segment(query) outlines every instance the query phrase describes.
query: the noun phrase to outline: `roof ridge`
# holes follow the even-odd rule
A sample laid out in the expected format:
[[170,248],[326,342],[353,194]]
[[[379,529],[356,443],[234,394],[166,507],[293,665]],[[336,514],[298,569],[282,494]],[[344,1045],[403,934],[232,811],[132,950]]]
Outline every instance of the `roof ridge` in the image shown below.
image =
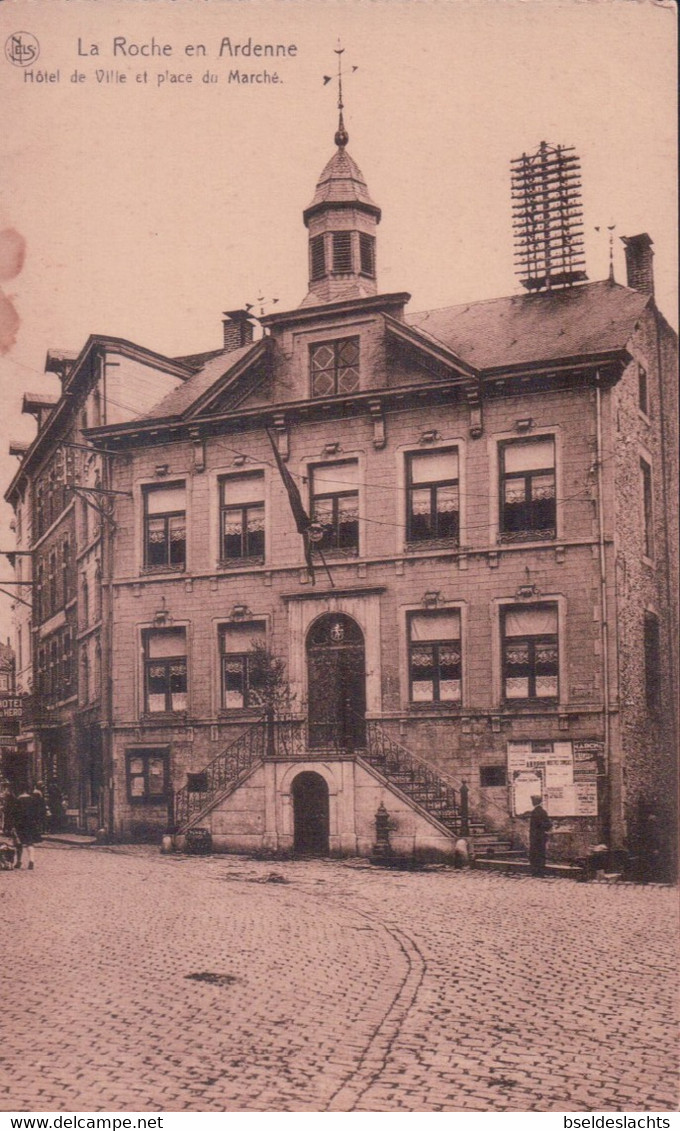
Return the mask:
[[452,309],[467,309],[471,307],[519,299],[523,300],[543,298],[568,292],[573,293],[578,293],[593,287],[605,284],[609,287],[613,286],[621,290],[630,291],[634,290],[615,281],[611,282],[606,279],[585,282],[572,287],[567,287],[556,290],[531,292],[497,296],[492,298],[465,301],[428,309],[409,312],[406,318],[412,318],[422,314],[433,314]]

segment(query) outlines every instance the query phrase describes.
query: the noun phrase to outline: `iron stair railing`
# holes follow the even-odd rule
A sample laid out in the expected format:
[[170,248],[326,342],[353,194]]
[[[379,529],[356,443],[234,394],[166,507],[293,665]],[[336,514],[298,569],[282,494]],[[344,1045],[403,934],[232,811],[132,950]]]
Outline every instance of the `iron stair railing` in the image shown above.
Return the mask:
[[454,835],[459,835],[463,826],[463,817],[467,820],[467,813],[461,813],[460,792],[453,783],[442,774],[402,745],[391,738],[375,721],[366,720],[366,744],[364,749],[358,750],[357,754],[377,770],[393,785],[437,820]]
[[266,746],[267,728],[264,720],[260,720],[247,729],[198,774],[192,775],[192,788],[186,785],[175,792],[174,805],[174,824],[177,831],[184,831],[194,819],[214,802],[221,793],[237,782],[242,775],[264,757]]

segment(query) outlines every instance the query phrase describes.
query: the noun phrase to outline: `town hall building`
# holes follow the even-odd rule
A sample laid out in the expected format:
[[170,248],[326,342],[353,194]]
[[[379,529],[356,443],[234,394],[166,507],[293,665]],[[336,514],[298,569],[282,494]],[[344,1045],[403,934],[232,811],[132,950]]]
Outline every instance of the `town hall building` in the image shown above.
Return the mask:
[[[130,344],[92,338],[79,356],[62,357],[64,394],[87,374],[89,396],[113,351],[130,367],[124,403],[129,404],[141,364],[148,404],[106,417],[102,393],[74,441],[91,450],[102,502],[96,528],[99,699],[80,727],[97,726],[97,819],[114,839],[173,837],[180,847],[194,828],[207,829],[216,850],[369,855],[376,841],[376,811],[387,810],[391,848],[402,855],[451,855],[457,836],[469,833],[523,843],[532,796],[540,795],[553,823],[554,859],[580,859],[596,843],[635,853],[651,813],[669,830],[675,823],[677,630],[676,565],[677,392],[675,336],[654,303],[652,240],[644,234],[626,238],[627,285],[568,272],[518,295],[411,313],[408,293],[381,293],[378,282],[380,209],[353,159],[341,120],[332,155],[303,214],[308,239],[309,285],[298,308],[254,318],[247,310],[225,315],[222,348],[179,358],[161,358]],[[6,497],[30,489],[30,449]],[[33,669],[45,661],[44,629],[34,619]],[[64,784],[77,811],[84,786],[76,769]],[[88,642],[67,606],[70,648]],[[83,664],[72,661],[69,678],[83,686]],[[84,592],[74,575],[73,600]]]

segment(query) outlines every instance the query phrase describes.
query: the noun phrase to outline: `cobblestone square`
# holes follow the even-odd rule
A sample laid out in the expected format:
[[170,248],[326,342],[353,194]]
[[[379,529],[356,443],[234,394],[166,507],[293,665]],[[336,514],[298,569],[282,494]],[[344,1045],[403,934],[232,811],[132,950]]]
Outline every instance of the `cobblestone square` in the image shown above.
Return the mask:
[[677,1026],[677,893],[674,889],[513,877],[470,871],[387,872],[358,861],[303,860],[267,862],[237,857],[164,857],[151,847],[81,849],[42,845],[35,870],[1,874],[3,954],[2,1110],[282,1111],[673,1111],[678,1103]]

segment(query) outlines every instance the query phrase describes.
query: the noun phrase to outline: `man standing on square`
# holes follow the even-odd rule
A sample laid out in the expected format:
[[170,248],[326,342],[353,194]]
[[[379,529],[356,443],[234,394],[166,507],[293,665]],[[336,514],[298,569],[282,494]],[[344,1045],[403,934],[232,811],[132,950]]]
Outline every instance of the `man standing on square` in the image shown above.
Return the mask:
[[546,843],[548,834],[552,828],[552,824],[546,811],[541,804],[541,797],[537,795],[530,798],[534,807],[530,815],[529,836],[529,860],[532,875],[541,877],[545,875],[546,854]]

